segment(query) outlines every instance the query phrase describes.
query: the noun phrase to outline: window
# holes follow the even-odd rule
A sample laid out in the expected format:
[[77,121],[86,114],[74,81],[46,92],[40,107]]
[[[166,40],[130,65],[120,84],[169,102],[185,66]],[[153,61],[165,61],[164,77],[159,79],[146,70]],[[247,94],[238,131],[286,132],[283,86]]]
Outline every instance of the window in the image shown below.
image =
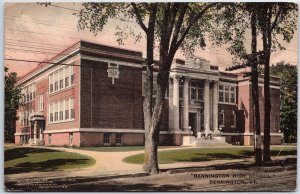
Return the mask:
[[50,116],[49,114],[50,120],[49,119],[50,123],[54,121],[53,114],[53,104],[50,104],[49,107],[49,112]]
[[72,146],[73,144],[73,133],[69,133],[69,145]]
[[63,70],[62,68],[59,72],[59,88],[62,89],[63,89],[64,86],[63,81],[64,79],[63,74]]
[[219,126],[220,128],[225,126],[224,123],[225,118],[224,115],[224,110],[221,110],[219,113]]
[[228,85],[220,84],[219,87],[219,102],[231,103],[235,103],[236,99],[236,88],[237,87]]
[[67,100],[65,100],[65,120],[68,120],[69,118],[69,99]]
[[65,87],[68,87],[69,85],[69,77],[66,77],[65,80]]
[[72,120],[75,118],[74,103],[74,99],[72,98],[68,98],[70,99],[64,99],[59,101],[53,102],[49,104],[49,122],[57,122],[70,121],[71,118]]
[[203,83],[202,83],[198,81],[192,81],[191,80],[189,89],[190,91],[190,99],[195,100],[201,100],[202,102],[203,98],[203,87],[204,87]]
[[110,144],[110,134],[108,133],[104,133],[103,139],[103,143],[106,144]]
[[59,115],[59,119],[60,121],[64,120],[63,115],[64,110],[63,109],[63,101],[60,101],[59,104],[60,104]]
[[67,66],[57,70],[51,74],[49,76],[49,93],[55,92],[66,88],[74,84],[75,77],[73,71],[73,67],[71,66]]
[[50,87],[49,85],[50,89],[50,93],[52,93],[54,88],[53,87],[53,74],[50,74],[49,77],[49,81]]
[[230,93],[230,103],[235,103],[235,93]]
[[35,93],[36,89],[35,84],[34,82],[32,85],[32,98],[35,99]]
[[117,133],[116,136],[116,144],[121,145],[122,143],[122,134],[121,133]]
[[40,96],[39,94],[38,101],[39,101],[38,104],[38,109],[39,111],[43,111],[43,105],[44,107],[43,100],[43,94],[41,94]]
[[190,90],[191,94],[190,97],[191,99],[196,100],[197,98],[197,92],[196,88],[193,88],[193,86]]
[[55,111],[54,116],[54,120],[55,122],[58,121],[58,103],[56,103],[58,102],[54,103],[54,109]]
[[58,72],[55,72],[54,77],[55,80],[54,85],[54,91],[57,91],[58,89],[58,81],[59,77]]
[[71,115],[71,119],[74,119],[75,118],[74,105],[74,99],[70,99],[70,109]]
[[68,87],[69,85],[69,66],[66,66],[65,69],[65,87]]
[[71,85],[73,85],[75,80],[74,70],[74,66],[71,66],[71,74],[70,72],[71,78]]

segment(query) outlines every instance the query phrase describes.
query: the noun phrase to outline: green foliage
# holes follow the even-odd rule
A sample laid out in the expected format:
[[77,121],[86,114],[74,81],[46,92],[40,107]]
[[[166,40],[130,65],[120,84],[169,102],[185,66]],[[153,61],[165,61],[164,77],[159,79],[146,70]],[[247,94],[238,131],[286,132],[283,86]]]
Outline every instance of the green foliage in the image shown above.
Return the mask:
[[74,169],[83,168],[88,167],[94,165],[96,161],[92,158],[87,156],[76,153],[66,152],[55,150],[43,148],[21,147],[15,147],[5,146],[5,153],[4,151],[5,159],[4,168],[5,174],[16,174],[30,172],[47,172],[59,170]]
[[5,67],[5,124],[4,129],[5,137],[5,141],[14,142],[14,135],[16,124],[17,116],[16,118],[16,113],[20,103],[19,101],[21,96],[20,88],[15,86],[16,82],[17,74],[13,72],[14,73],[8,73],[8,69],[9,68]]
[[284,134],[284,138],[285,142],[290,143],[297,142],[297,67],[293,65],[288,64],[281,62],[271,66],[271,75],[277,76],[281,78],[281,93],[280,98],[281,102],[280,111],[280,127]]
[[211,31],[210,38],[215,45],[221,45],[228,44],[227,50],[234,56],[234,62],[242,62],[246,54],[247,46],[251,44],[247,39],[246,36],[247,29],[250,29],[250,18],[252,13],[256,13],[258,17],[257,27],[258,31],[258,36],[262,35],[264,26],[265,18],[270,16],[271,20],[272,44],[271,53],[279,49],[282,50],[286,49],[282,45],[282,41],[288,42],[292,39],[297,28],[297,4],[284,2],[276,2],[272,3],[224,3],[217,11],[214,17],[214,23],[213,28]]
[[[199,162],[204,161],[223,160],[244,159],[253,156],[253,148],[247,147],[229,147],[227,148],[204,148],[182,149],[178,150],[160,151],[159,154],[159,163],[164,164],[168,163],[185,162]],[[296,155],[296,147],[283,147],[285,148],[277,147],[273,147],[271,154],[274,156],[278,155],[279,152],[281,156],[284,155]],[[143,163],[143,154],[138,154],[130,156],[123,159],[123,161],[128,163],[139,164]]]
[[[198,17],[198,14],[206,8],[210,4],[206,3],[194,3],[189,3],[83,3],[83,7],[77,15],[79,19],[78,22],[78,29],[82,30],[84,29],[88,29],[96,35],[103,30],[109,19],[124,21],[123,25],[116,25],[116,29],[117,41],[121,44],[130,36],[135,38],[135,41],[139,41],[142,37],[141,33],[137,29],[141,28],[145,31],[148,26],[146,25],[151,13],[151,4],[157,4],[157,10],[155,22],[155,28],[154,35],[157,42],[160,43],[164,37],[173,34],[179,38],[184,37],[182,42],[177,47],[181,47],[186,54],[193,54],[194,48],[197,47],[205,48],[205,34],[208,33],[211,28],[211,24],[210,20],[214,14],[213,10],[205,12],[205,17]],[[170,31],[165,34],[165,30],[170,27]],[[166,28],[165,21],[168,18],[168,25]],[[183,15],[182,23],[180,17],[181,12]],[[178,35],[175,29],[179,26]],[[172,18],[171,14],[175,14],[175,18]],[[143,23],[143,28],[141,25]]]

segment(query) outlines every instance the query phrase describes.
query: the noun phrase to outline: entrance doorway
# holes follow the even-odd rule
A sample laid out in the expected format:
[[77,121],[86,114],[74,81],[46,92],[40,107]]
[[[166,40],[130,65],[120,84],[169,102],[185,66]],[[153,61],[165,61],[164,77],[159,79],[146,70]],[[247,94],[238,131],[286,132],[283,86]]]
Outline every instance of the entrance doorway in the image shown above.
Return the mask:
[[190,129],[193,133],[193,136],[197,137],[197,113],[189,113],[189,125]]

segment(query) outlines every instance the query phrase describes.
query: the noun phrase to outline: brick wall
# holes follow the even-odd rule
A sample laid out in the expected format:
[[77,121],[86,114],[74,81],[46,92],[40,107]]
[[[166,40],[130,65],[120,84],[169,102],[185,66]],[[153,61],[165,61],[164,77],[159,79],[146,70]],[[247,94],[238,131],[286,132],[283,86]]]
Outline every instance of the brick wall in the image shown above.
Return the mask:
[[80,126],[84,128],[120,128],[124,129],[128,128],[133,129],[143,129],[142,86],[142,69],[135,67],[119,66],[119,79],[115,79],[115,85],[112,84],[112,78],[108,78],[107,71],[108,64],[104,62],[98,62],[86,60],[82,60],[81,78],[81,122]]
[[125,133],[127,134],[123,134],[123,145],[130,146],[135,146],[133,145],[140,146],[144,145],[144,135],[143,133],[139,134],[135,134]]
[[[234,118],[233,111],[235,111],[237,110],[237,106],[236,105],[224,104],[220,104],[218,105],[219,111],[219,113],[222,109],[224,112],[224,127],[222,131],[223,132],[232,133],[237,131],[236,127],[233,127],[234,123]],[[239,119],[238,117],[237,119]]]
[[[271,109],[270,122],[270,128],[271,132],[278,133],[280,129],[280,89],[272,88],[270,90]],[[261,132],[265,131],[264,130],[264,97],[263,86],[259,86],[259,94],[260,118]],[[252,123],[249,124],[250,129],[254,129],[254,127]],[[250,92],[252,88],[252,86],[251,85],[250,88]],[[251,115],[253,115],[253,111],[252,110]],[[252,104],[252,101],[250,101],[250,104]],[[248,94],[251,95],[251,93]]]
[[[47,146],[55,145],[56,146],[71,146],[69,141],[70,135],[72,133],[52,133],[51,136],[51,143],[49,143],[49,134],[44,134],[44,139],[46,147]],[[80,146],[80,133],[76,132],[73,132],[73,142],[72,146]]]
[[159,137],[159,145],[164,146],[174,146],[174,145],[178,146],[182,145],[183,141],[182,135],[180,134],[160,134]]
[[103,146],[103,133],[91,132],[84,132],[80,133],[80,146],[84,147],[91,146]]
[[15,144],[19,145],[21,141],[20,140],[20,136],[15,136]]
[[[61,91],[50,94],[47,90],[47,94],[48,98],[44,99],[46,103],[45,104],[44,109],[45,107],[44,113],[46,116],[46,130],[55,130],[64,129],[79,128],[80,115],[79,112],[80,112],[79,107],[79,100],[80,98],[79,94],[80,90],[80,67],[76,66],[73,67],[75,77],[74,84],[74,85],[67,89],[65,89]],[[58,101],[70,98],[74,98],[74,106],[75,116],[74,121],[70,121],[54,123],[49,123],[49,118],[47,110],[48,110],[48,103],[56,101]],[[75,61],[75,65],[79,65],[81,60],[77,57]]]
[[[80,146],[86,147],[89,146],[105,146],[103,142],[103,134],[105,133],[95,132],[82,132],[80,135]],[[122,145],[125,146],[140,146],[144,145],[144,134],[127,133],[123,133],[122,136]],[[117,146],[116,143],[116,133],[110,133],[110,144],[107,144],[107,146]]]
[[[252,98],[250,95],[250,86],[248,81],[247,84],[248,85],[239,85],[238,94],[238,110],[243,110],[239,113],[239,117],[238,118],[237,116],[237,120],[241,119],[240,117],[244,117],[242,118],[244,121],[244,129],[243,129],[240,131],[249,132],[250,128],[250,124],[252,120],[252,109],[250,106],[250,100],[252,100]],[[245,82],[240,82],[243,84],[245,84]]]

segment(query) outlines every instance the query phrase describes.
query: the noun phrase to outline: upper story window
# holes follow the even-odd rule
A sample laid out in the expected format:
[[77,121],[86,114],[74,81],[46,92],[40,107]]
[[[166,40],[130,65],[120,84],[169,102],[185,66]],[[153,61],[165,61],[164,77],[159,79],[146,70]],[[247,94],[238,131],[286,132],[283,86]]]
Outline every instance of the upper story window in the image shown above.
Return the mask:
[[23,97],[22,102],[27,103],[25,102],[29,102],[35,99],[35,95],[36,89],[35,83],[33,83],[28,85],[27,85],[22,88],[21,91]]
[[191,80],[189,89],[190,91],[190,95],[189,95],[191,100],[198,100],[202,101],[203,99],[203,87],[204,89],[203,83],[194,81],[192,81]]
[[74,85],[75,76],[74,74],[73,65],[69,65],[71,66],[66,66],[57,70],[49,75],[49,93],[51,93],[62,90],[71,86]]
[[220,84],[219,87],[219,102],[230,103],[235,103],[236,101],[236,86],[223,84]]

